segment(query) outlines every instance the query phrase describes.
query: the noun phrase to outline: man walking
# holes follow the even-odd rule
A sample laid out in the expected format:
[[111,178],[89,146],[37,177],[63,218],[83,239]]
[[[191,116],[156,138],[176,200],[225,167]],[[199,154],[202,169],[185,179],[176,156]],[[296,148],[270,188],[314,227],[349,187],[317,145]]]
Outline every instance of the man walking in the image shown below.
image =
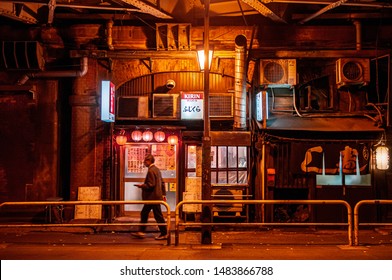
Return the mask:
[[[152,154],[147,154],[144,160],[144,164],[148,169],[147,174],[145,180],[143,184],[136,184],[135,186],[142,189],[142,200],[161,200],[166,201],[166,192],[164,183],[159,168],[154,164],[155,160]],[[160,204],[144,204],[144,205],[141,211],[141,223],[147,223],[149,214],[152,209],[154,216],[157,223],[161,224],[166,223],[162,213]],[[161,234],[154,239],[159,240],[164,240],[168,238],[167,233],[167,229],[166,225],[158,225]],[[140,238],[144,238],[145,236],[146,225],[142,225],[139,232],[133,233],[131,235]]]

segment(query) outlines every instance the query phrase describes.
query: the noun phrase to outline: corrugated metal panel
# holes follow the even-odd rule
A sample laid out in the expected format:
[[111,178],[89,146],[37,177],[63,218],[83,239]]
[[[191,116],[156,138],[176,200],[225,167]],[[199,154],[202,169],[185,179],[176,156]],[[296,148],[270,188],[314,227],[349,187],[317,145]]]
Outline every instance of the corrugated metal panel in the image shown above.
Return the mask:
[[[125,83],[117,89],[118,96],[144,96],[153,93],[178,93],[182,91],[204,91],[204,74],[201,72],[165,72],[163,73],[155,73],[150,75],[138,77]],[[210,73],[210,93],[226,93],[234,89],[234,77],[226,76],[220,74]],[[168,79],[175,80],[176,85],[172,90],[166,89],[166,83]]]
[[291,143],[279,143],[276,147],[276,149],[274,153],[276,157],[274,158],[275,163],[276,173],[276,183],[275,188],[280,189],[280,188],[291,189],[305,189],[309,186],[308,182],[309,176],[306,174],[294,174],[292,170],[294,166],[291,166],[290,159],[292,151],[291,150]]
[[116,90],[117,95],[120,96],[144,96],[149,94],[153,91],[151,86],[152,84],[151,80],[152,76],[148,75],[149,76],[142,76],[131,80],[125,83]]

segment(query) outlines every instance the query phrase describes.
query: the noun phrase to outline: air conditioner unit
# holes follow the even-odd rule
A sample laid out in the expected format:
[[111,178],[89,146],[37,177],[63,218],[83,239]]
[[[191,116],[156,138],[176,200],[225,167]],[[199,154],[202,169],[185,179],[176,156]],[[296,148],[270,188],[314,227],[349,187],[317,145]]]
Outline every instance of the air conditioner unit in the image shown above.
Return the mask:
[[180,117],[180,103],[179,94],[153,94],[153,118],[164,118],[179,119]]
[[128,120],[135,119],[148,118],[148,96],[122,96],[124,97],[119,97],[117,100],[117,110],[116,119],[119,120]]
[[338,86],[349,85],[366,85],[370,80],[370,63],[369,59],[357,58],[341,58],[336,61],[336,83]]
[[45,63],[43,52],[43,47],[36,41],[0,41],[0,69],[11,70],[43,70]]
[[295,59],[274,59],[269,60],[260,60],[260,83],[269,87],[289,87],[297,83],[296,63]]
[[210,117],[223,118],[228,118],[233,117],[234,112],[233,99],[233,94],[231,93],[222,93],[218,94],[214,93],[211,93],[209,97],[210,111]]
[[[221,200],[242,200],[243,198],[243,190],[241,189],[235,189],[226,187],[222,187],[220,188],[212,189],[212,199]],[[214,216],[217,216],[229,212],[235,212],[235,216],[240,216],[242,211],[243,211],[243,204],[233,202],[235,203],[231,204],[214,204],[213,209]]]

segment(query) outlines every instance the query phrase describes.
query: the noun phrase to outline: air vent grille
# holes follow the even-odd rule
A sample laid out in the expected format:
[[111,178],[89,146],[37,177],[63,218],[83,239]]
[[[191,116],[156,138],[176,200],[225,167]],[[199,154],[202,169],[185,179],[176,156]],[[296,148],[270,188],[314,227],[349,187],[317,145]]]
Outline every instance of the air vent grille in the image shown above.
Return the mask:
[[179,98],[179,94],[154,94],[153,97],[153,117],[156,118],[175,118],[175,119],[179,118],[180,106]]
[[285,74],[284,71],[283,66],[280,64],[276,62],[270,62],[265,65],[263,70],[264,74],[264,78],[270,83],[277,83],[283,79]]
[[128,97],[119,97],[117,101],[117,114],[116,119],[121,120],[131,119],[144,118],[148,118],[148,97],[146,96],[133,97],[126,96]]
[[210,94],[209,101],[210,99],[210,117],[233,117],[233,94]]
[[285,87],[295,85],[297,80],[296,77],[297,73],[296,72],[296,59],[272,59],[270,60],[260,60],[260,83],[269,87]]
[[336,82],[338,86],[351,85],[366,85],[370,80],[370,64],[369,59],[353,58],[342,58],[336,61]]

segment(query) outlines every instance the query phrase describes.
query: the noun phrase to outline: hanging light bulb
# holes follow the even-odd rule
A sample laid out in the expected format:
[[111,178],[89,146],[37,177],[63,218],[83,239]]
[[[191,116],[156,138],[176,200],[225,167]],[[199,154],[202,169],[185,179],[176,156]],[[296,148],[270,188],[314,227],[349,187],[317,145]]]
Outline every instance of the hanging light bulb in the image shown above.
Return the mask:
[[115,139],[117,144],[121,146],[126,144],[127,142],[127,136],[125,135],[125,131],[123,130],[121,130],[119,135],[117,135]]
[[153,133],[151,131],[147,130],[143,132],[142,137],[145,142],[148,142],[152,140],[153,138]]
[[158,131],[154,133],[154,139],[158,142],[163,142],[165,139],[165,133],[162,131]]
[[168,143],[172,145],[174,145],[178,144],[178,137],[176,135],[172,135],[168,137]]
[[133,141],[138,142],[142,139],[142,132],[139,130],[135,130],[131,133],[131,137]]

